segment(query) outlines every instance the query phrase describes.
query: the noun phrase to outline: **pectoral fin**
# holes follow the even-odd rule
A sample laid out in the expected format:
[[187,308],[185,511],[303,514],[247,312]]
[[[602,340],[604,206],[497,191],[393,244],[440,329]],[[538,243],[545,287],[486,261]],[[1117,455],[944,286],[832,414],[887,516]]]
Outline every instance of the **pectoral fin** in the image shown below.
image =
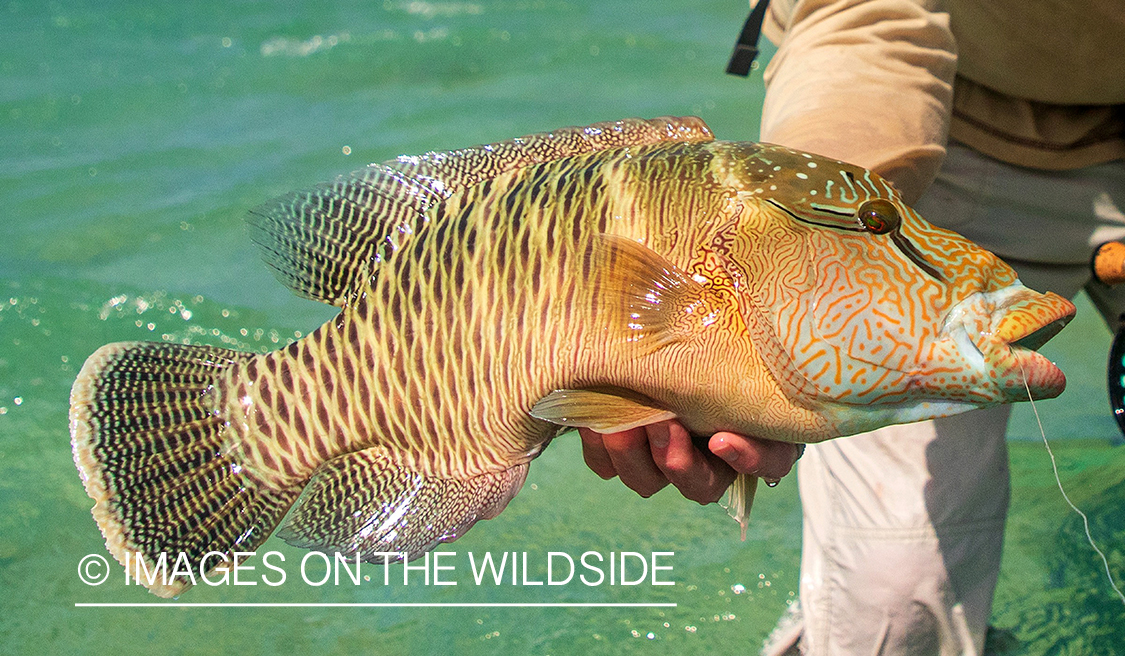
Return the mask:
[[478,520],[496,517],[519,490],[526,476],[528,464],[521,464],[501,472],[486,474],[463,480],[426,476],[396,463],[383,448],[376,447],[334,458],[320,466],[297,501],[289,518],[278,535],[292,546],[353,554],[357,553],[370,562],[383,562],[383,558],[372,556],[373,552],[399,552],[412,559],[431,549],[440,542],[453,541],[465,533]]
[[601,235],[594,240],[598,307],[595,312],[595,320],[606,325],[612,337],[640,348],[643,353],[649,353],[669,344],[690,339],[718,320],[723,305],[717,294],[666,258],[640,243],[623,237]]
[[557,390],[540,399],[529,412],[532,416],[559,425],[573,427],[586,427],[601,433],[612,433],[675,418],[676,414],[657,406],[651,399],[625,390],[614,389],[610,390],[583,389],[579,390]]

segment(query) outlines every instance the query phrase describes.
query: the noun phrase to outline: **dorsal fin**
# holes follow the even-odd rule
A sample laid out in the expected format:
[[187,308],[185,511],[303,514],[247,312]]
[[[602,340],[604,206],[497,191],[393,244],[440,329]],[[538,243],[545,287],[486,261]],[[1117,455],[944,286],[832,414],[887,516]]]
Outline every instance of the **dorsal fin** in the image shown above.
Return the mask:
[[501,174],[536,164],[607,149],[658,144],[664,142],[708,142],[714,137],[702,119],[694,117],[664,117],[655,119],[632,119],[568,128],[460,150],[401,157],[345,175],[333,182],[277,198],[251,211],[248,221],[252,228],[252,239],[262,248],[265,259],[282,282],[302,296],[342,307],[362,282],[372,276],[378,263],[390,256],[434,217],[432,210],[456,192]]

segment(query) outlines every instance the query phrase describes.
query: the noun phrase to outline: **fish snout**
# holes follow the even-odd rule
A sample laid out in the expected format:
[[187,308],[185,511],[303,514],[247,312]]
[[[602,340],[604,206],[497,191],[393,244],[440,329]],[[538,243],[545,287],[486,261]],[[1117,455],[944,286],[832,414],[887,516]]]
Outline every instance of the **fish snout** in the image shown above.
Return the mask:
[[942,326],[942,336],[952,340],[970,366],[980,374],[987,387],[991,387],[995,402],[1003,403],[1026,400],[1029,392],[1033,399],[1053,398],[1065,390],[1065,375],[1050,361],[1036,351],[1056,334],[1074,317],[1075,307],[1070,301],[1052,292],[1038,293],[1017,282],[1001,289],[987,292],[975,292],[952,308]]

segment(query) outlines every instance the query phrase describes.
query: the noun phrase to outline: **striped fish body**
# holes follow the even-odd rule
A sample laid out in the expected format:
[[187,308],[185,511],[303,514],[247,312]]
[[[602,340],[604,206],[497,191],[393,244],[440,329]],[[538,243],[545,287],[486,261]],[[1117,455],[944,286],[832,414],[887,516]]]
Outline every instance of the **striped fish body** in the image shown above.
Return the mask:
[[[658,146],[553,161],[494,178],[450,197],[427,226],[384,262],[337,319],[287,349],[256,358],[248,370],[237,373],[230,397],[235,407],[248,401],[251,414],[266,413],[239,442],[259,445],[256,468],[301,481],[326,458],[375,445],[388,445],[410,468],[441,477],[467,477],[508,468],[533,458],[558,427],[531,415],[533,406],[556,390],[596,389],[654,401],[704,433],[723,428],[762,431],[783,439],[815,439],[794,431],[814,418],[767,385],[769,375],[746,335],[730,286],[702,285],[695,279],[720,276],[704,250],[739,218],[721,186],[706,182],[711,154],[692,143],[676,147]],[[602,417],[601,428],[627,428],[615,418]],[[663,206],[659,218],[649,211],[652,205]],[[771,425],[759,417],[776,414]]]
[[[995,256],[925,222],[900,202],[892,187],[865,170],[775,146],[715,141],[699,119],[656,119],[566,129],[478,148],[396,160],[262,207],[250,219],[269,262],[296,293],[342,306],[339,317],[284,350],[256,356],[207,347],[112,343],[91,356],[74,386],[71,422],[76,457],[109,549],[122,561],[185,553],[194,564],[208,552],[248,551],[263,541],[294,506],[279,535],[294,545],[353,553],[398,552],[413,556],[464,533],[476,520],[497,515],[520,488],[529,463],[563,426],[588,426],[607,433],[674,417],[700,436],[724,430],[789,441],[817,441],[883,426],[1014,400],[1015,372],[1022,367],[1036,396],[1061,392],[1062,373],[1019,341],[1035,346],[1057,331],[1074,310],[1063,298],[1031,292]],[[172,596],[192,583],[181,576],[149,588]]]

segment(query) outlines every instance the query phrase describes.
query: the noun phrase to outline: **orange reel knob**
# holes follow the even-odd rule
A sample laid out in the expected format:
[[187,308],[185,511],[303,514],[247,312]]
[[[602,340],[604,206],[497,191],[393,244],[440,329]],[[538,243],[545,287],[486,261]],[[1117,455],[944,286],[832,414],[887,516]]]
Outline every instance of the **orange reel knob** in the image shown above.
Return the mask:
[[1095,250],[1091,264],[1094,276],[1098,281],[1111,286],[1125,282],[1125,243],[1112,241],[1101,245]]

